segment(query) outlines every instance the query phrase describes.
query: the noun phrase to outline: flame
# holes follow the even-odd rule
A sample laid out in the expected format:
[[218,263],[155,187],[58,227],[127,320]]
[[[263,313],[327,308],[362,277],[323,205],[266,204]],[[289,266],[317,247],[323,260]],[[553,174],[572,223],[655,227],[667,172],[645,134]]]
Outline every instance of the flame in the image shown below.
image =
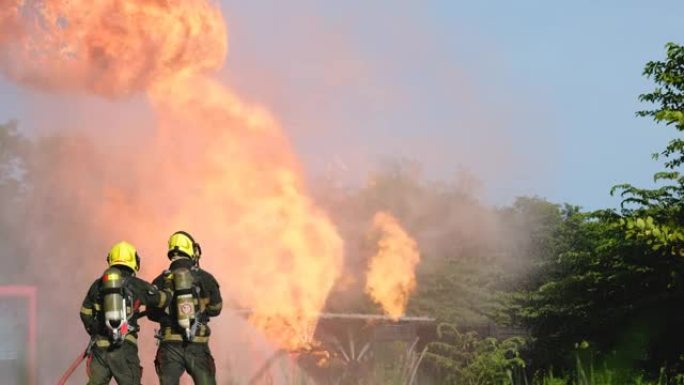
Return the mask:
[[372,231],[379,235],[378,246],[378,251],[370,260],[367,272],[365,290],[376,303],[381,305],[385,313],[395,320],[404,315],[406,306],[410,295],[416,288],[415,269],[420,260],[420,255],[416,241],[404,230],[397,219],[387,212],[377,212],[373,218]]
[[[55,180],[71,181],[55,188],[70,189],[84,198],[77,201],[101,228],[90,229],[95,234],[134,234],[132,241],[141,237],[154,238],[151,242],[162,244],[171,230],[188,229],[204,244],[206,264],[239,304],[254,310],[250,321],[278,347],[293,350],[307,346],[311,341],[316,320],[342,267],[343,242],[326,214],[317,208],[309,196],[297,158],[276,119],[263,108],[246,103],[236,93],[216,79],[213,73],[222,67],[227,51],[227,28],[218,5],[206,0],[44,0],[40,1],[0,0],[0,67],[6,76],[21,84],[56,92],[71,91],[116,98],[144,92],[157,118],[156,134],[143,153],[114,152],[103,142],[98,153],[105,153],[102,166],[117,169],[129,179],[124,183],[102,171],[103,186],[83,192],[82,174],[74,175],[73,170],[55,163]],[[92,168],[96,163],[89,157],[83,160]]]
[[[316,207],[306,193],[297,161],[279,127],[265,110],[243,104],[231,91],[209,78],[182,76],[157,85],[149,94],[158,113],[165,149],[178,145],[178,135],[189,127],[201,127],[207,134],[193,142],[180,141],[193,157],[164,163],[171,174],[179,170],[203,182],[200,186],[192,186],[185,192],[178,191],[175,199],[182,208],[175,222],[184,223],[187,211],[204,213],[202,233],[225,244],[226,253],[241,256],[239,263],[228,264],[225,268],[234,270],[230,277],[232,287],[236,287],[241,305],[253,309],[251,321],[281,348],[296,349],[308,345],[312,340],[315,321],[341,269],[342,242],[328,217]],[[180,95],[170,99],[166,95]]]
[[226,26],[219,8],[207,0],[106,0],[86,1],[44,0],[40,1],[0,0],[7,3],[0,12],[0,17],[12,38],[5,42],[0,62],[4,71],[15,80],[44,89],[75,90],[110,96],[121,96],[148,89],[156,82],[181,73],[196,73],[217,70],[222,66],[227,52],[227,37]]

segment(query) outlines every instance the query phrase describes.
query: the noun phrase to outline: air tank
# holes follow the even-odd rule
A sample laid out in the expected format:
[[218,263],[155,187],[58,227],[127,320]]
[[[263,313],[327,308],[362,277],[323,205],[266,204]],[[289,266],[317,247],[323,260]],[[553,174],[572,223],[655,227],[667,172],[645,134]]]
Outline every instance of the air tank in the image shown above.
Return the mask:
[[103,308],[106,326],[112,333],[113,340],[117,340],[122,338],[122,330],[127,321],[126,314],[126,305],[123,295],[123,277],[119,269],[115,268],[109,268],[104,273],[102,279],[102,291],[104,295]]
[[196,317],[195,310],[195,306],[193,294],[193,277],[191,271],[186,268],[180,268],[173,271],[174,286],[176,298],[177,322],[180,327],[186,330],[186,336],[189,340],[192,336],[191,327]]

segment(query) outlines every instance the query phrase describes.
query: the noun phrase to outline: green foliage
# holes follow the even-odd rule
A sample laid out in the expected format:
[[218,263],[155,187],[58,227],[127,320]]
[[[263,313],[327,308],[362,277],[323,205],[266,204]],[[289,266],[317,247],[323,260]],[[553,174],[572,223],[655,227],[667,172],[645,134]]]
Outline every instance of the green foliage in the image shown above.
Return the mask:
[[[384,343],[384,345],[391,345],[380,348],[377,344],[374,350],[374,365],[370,377],[367,382],[370,385],[414,385],[417,383],[418,371],[426,352],[426,347],[421,351],[416,351],[416,346],[419,339],[415,339],[410,345],[403,341],[396,341],[392,343]],[[364,381],[358,381],[353,385],[361,385]]]
[[684,332],[676,326],[684,322],[684,316],[677,309],[684,301],[684,259],[680,255],[678,239],[682,231],[681,226],[677,227],[659,224],[650,216],[641,217],[631,213],[620,215],[607,211],[590,213],[569,213],[558,235],[555,261],[547,271],[545,282],[521,297],[523,305],[519,315],[534,337],[532,356],[534,366],[567,368],[571,366],[571,351],[577,341],[590,340],[605,360],[621,367],[643,367],[652,373],[665,362],[674,370],[679,370]]
[[[667,376],[665,368],[661,368],[656,378],[650,379],[645,379],[643,375],[633,373],[627,370],[621,369],[616,370],[605,366],[596,369],[592,358],[582,358],[581,348],[576,354],[576,365],[568,375],[562,376],[556,376],[552,372],[544,373],[539,373],[529,382],[533,385],[684,385],[684,375]],[[521,385],[524,383],[517,383],[514,385]]]
[[522,287],[534,286],[539,279],[539,272],[547,268],[549,255],[555,241],[555,234],[562,219],[562,208],[537,197],[521,197],[516,200],[512,206],[500,209],[492,214],[499,225],[495,234],[498,244],[490,242],[490,234],[484,239],[491,244],[471,246],[462,254],[450,255],[419,265],[417,273],[418,287],[409,305],[409,311],[414,314],[428,314],[443,322],[457,324],[460,328],[475,327],[486,327],[492,323],[511,324],[516,316],[515,304],[510,303],[511,292]]
[[653,79],[657,86],[653,92],[644,94],[639,97],[641,101],[655,104],[657,108],[650,110],[644,110],[637,113],[640,116],[650,116],[657,122],[662,122],[668,125],[673,125],[680,131],[684,131],[684,46],[678,45],[674,43],[668,43],[666,46],[666,61],[649,61],[645,67],[643,74],[647,77]]
[[494,338],[481,338],[474,332],[460,333],[453,324],[439,324],[438,329],[438,340],[428,344],[425,356],[425,367],[439,378],[441,384],[486,385],[496,385],[513,384],[514,373],[520,373],[525,366],[524,362],[519,352],[524,345],[524,340],[516,337],[500,341]]
[[649,245],[653,251],[664,251],[673,255],[684,257],[684,230],[675,224],[655,223],[652,216],[646,216],[645,218],[639,217],[631,217],[621,218],[619,222],[622,227],[627,239],[634,239],[640,242],[644,242]]
[[420,266],[418,272],[418,288],[410,304],[409,311],[414,314],[427,314],[443,321],[456,323],[460,325],[483,325],[488,323],[490,318],[501,309],[502,304],[496,296],[496,278],[499,274],[492,265],[488,267],[480,261],[475,262],[470,258],[462,258],[460,259],[447,259],[438,261],[436,266]]
[[[623,199],[621,210],[602,210],[591,213],[566,211],[562,224],[555,234],[549,267],[540,273],[541,283],[516,297],[521,321],[531,330],[533,338],[531,353],[532,363],[537,368],[554,367],[567,370],[572,367],[574,344],[578,341],[590,340],[600,362],[614,368],[643,370],[647,377],[656,378],[662,364],[666,375],[684,370],[681,358],[684,348],[684,312],[679,311],[684,301],[684,214],[682,207],[684,195],[684,178],[677,169],[684,161],[684,140],[676,138],[658,155],[665,159],[666,171],[655,174],[656,188],[645,189],[626,184],[615,186],[612,193],[619,192]],[[637,113],[674,127],[680,132],[684,131],[684,47],[668,43],[666,60],[649,62],[643,74],[656,82],[656,90],[640,96],[641,101],[655,104],[654,109]]]

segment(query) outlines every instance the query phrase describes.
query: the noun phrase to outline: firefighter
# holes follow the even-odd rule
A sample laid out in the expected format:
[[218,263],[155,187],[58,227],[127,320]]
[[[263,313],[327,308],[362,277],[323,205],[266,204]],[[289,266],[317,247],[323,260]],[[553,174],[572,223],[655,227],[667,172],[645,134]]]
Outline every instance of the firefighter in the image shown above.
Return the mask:
[[149,314],[149,319],[161,323],[157,336],[160,341],[155,360],[155,366],[161,385],[178,385],[181,376],[186,370],[196,385],[216,385],[215,364],[208,345],[210,333],[208,325],[210,318],[218,316],[222,308],[222,301],[218,283],[212,275],[199,267],[199,260],[201,256],[201,248],[191,235],[183,231],[177,231],[169,237],[167,255],[171,262],[170,267],[153,281],[156,286],[169,291],[173,296],[171,303],[165,311],[156,310]]
[[85,328],[91,337],[91,347],[87,362],[88,385],[108,385],[113,376],[118,385],[140,385],[142,370],[138,356],[137,333],[139,329],[137,321],[144,313],[141,307],[150,308],[165,308],[171,300],[171,294],[158,289],[135,275],[140,266],[140,258],[134,246],[126,242],[119,242],[113,246],[107,256],[108,268],[101,277],[93,282],[83,302],[80,315]]

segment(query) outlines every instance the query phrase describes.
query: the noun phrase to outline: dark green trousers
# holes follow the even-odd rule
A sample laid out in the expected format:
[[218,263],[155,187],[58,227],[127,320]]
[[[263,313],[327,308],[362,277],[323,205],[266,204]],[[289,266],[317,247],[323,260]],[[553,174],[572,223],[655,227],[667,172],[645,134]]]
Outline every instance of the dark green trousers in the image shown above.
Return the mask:
[[214,360],[206,343],[161,342],[159,346],[155,360],[156,371],[159,377],[160,385],[178,385],[181,376],[186,370],[192,378],[195,385],[216,385],[216,373]]
[[138,349],[136,345],[125,340],[120,346],[112,347],[108,348],[94,347],[90,357],[88,357],[87,373],[89,378],[88,385],[108,385],[113,376],[118,385],[140,385],[142,372],[138,355]]

